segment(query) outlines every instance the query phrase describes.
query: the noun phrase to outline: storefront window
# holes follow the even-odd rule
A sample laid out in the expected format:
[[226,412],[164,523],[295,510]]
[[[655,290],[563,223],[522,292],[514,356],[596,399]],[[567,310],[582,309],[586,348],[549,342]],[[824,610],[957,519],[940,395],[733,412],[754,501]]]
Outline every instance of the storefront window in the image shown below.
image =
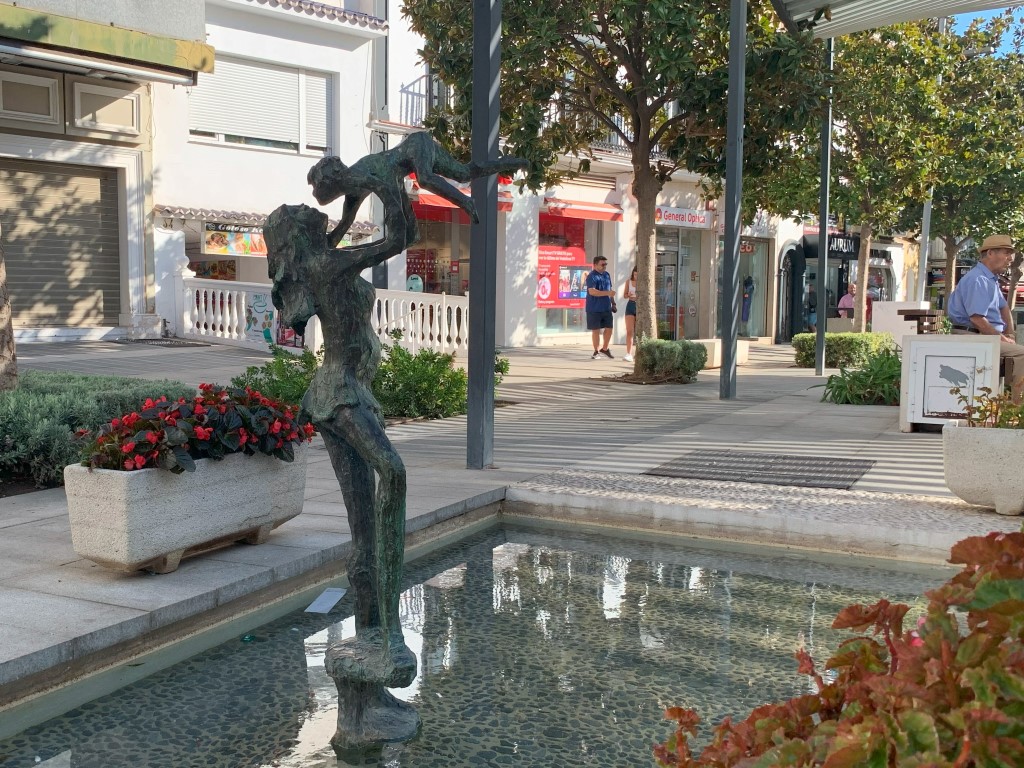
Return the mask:
[[542,213],[539,220],[537,310],[539,334],[580,333],[586,331],[585,302],[586,293],[585,282],[595,256],[600,255],[601,222],[570,218]]
[[[739,274],[740,288],[740,321],[737,334],[742,337],[758,337],[767,336],[767,301],[770,284],[768,280],[769,241],[752,238],[742,238],[740,246]],[[719,296],[722,290],[724,240],[719,238],[718,276]],[[721,336],[721,317],[717,316],[716,335]]]
[[469,291],[469,247],[470,225],[461,222],[459,212],[450,209],[422,206],[416,206],[417,221],[420,233],[420,240],[406,252],[406,290],[437,294],[464,295]]

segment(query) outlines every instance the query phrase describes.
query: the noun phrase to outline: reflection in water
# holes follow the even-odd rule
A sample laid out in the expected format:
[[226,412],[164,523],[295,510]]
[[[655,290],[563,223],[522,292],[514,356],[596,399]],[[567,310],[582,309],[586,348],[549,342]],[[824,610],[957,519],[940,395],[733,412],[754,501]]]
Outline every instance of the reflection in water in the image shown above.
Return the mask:
[[[651,744],[668,734],[661,710],[670,703],[695,707],[707,722],[806,690],[810,681],[795,674],[794,650],[803,646],[821,663],[845,636],[829,628],[836,611],[848,602],[908,598],[943,580],[939,572],[924,577],[786,559],[774,552],[752,555],[602,538],[504,530],[479,535],[407,567],[409,586],[401,599],[401,618],[409,647],[419,656],[421,673],[411,686],[392,693],[416,704],[423,718],[423,734],[412,743],[387,747],[378,765],[425,768],[471,765],[649,765]],[[52,765],[56,768],[220,767],[225,768],[316,768],[341,766],[328,744],[336,725],[336,691],[323,669],[326,646],[355,634],[350,595],[330,615],[295,613],[198,656],[0,744],[0,768]]]

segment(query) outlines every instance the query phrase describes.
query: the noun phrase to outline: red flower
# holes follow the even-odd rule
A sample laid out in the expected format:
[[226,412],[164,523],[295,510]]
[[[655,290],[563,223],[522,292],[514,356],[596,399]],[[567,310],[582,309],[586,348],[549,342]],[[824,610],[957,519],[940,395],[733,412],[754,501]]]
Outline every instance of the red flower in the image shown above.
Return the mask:
[[276,448],[279,449],[283,447],[284,443],[283,439],[278,439],[276,443]]
[[287,438],[289,441],[293,441],[297,439],[299,435],[297,431],[293,431],[288,434]]
[[308,423],[303,426],[303,430],[306,436],[310,438],[315,434],[315,427],[310,423]]
[[114,418],[111,422],[111,427],[115,428],[115,429],[120,427],[121,425],[121,419],[119,418]]
[[199,403],[196,403],[194,410],[194,414],[198,416],[198,415],[202,415],[206,413],[206,409]]
[[247,431],[243,428],[239,428],[238,433],[239,437],[240,445],[244,445],[248,442],[249,438]]
[[213,388],[213,384],[207,383],[201,383],[198,388],[202,391],[212,391],[214,387]]
[[152,444],[156,444],[159,439],[158,435],[152,431],[148,431],[145,437],[148,442]]
[[151,398],[147,398],[144,403],[144,408],[151,408],[155,406],[155,401]]
[[201,440],[208,440],[213,432],[213,428],[205,428],[201,426],[196,426],[195,431],[196,437]]
[[126,459],[124,462],[124,466],[126,470],[131,470],[135,468],[134,462],[130,459]]
[[279,419],[275,419],[269,430],[271,434],[277,434],[281,431],[282,427],[282,423]]
[[145,457],[137,454],[134,458],[134,463],[136,468],[140,469],[144,467],[146,463]]
[[136,445],[135,441],[131,441],[124,443],[121,447],[122,452],[126,454],[131,453],[134,449]]

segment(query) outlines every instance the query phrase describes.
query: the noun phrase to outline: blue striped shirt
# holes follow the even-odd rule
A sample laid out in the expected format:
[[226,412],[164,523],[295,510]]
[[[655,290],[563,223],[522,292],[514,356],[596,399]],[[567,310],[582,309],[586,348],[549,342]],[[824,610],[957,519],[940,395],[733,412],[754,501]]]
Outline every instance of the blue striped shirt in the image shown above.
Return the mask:
[[948,302],[947,315],[954,325],[973,327],[970,319],[972,315],[984,316],[993,327],[1001,332],[1005,330],[1005,324],[1000,310],[1008,304],[1002,293],[996,275],[983,264],[979,262],[962,278],[956,286]]

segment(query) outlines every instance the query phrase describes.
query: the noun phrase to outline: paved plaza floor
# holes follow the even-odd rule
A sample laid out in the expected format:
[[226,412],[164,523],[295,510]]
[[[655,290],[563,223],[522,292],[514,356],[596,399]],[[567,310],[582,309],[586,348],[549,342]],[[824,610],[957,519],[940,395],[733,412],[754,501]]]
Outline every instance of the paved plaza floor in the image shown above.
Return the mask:
[[[739,373],[737,399],[720,401],[718,371],[703,372],[696,383],[684,386],[641,386],[614,380],[630,368],[620,360],[592,360],[584,347],[507,350],[512,368],[497,396],[509,405],[496,409],[493,469],[466,470],[466,418],[398,424],[388,431],[408,467],[408,531],[425,537],[450,521],[493,514],[505,503],[508,514],[538,514],[572,523],[628,525],[660,531],[933,562],[957,539],[991,530],[1017,531],[1020,520],[969,507],[949,495],[942,479],[941,435],[899,433],[896,408],[837,406],[820,402],[822,379],[793,366],[790,347],[755,347]],[[347,552],[349,539],[344,504],[322,443],[316,440],[310,455],[304,513],[275,531],[266,545],[236,546],[185,561],[175,573],[160,576],[116,574],[79,558],[72,550],[63,490],[51,489],[0,500],[0,722],[6,700],[45,679],[59,683],[59,673],[102,649],[127,648],[148,636],[243,598],[330,568]],[[164,347],[103,343],[21,345],[18,351],[22,368],[221,382],[267,355],[223,346]],[[706,450],[865,460],[871,468],[847,491],[686,478],[652,477],[644,473],[675,458]]]

